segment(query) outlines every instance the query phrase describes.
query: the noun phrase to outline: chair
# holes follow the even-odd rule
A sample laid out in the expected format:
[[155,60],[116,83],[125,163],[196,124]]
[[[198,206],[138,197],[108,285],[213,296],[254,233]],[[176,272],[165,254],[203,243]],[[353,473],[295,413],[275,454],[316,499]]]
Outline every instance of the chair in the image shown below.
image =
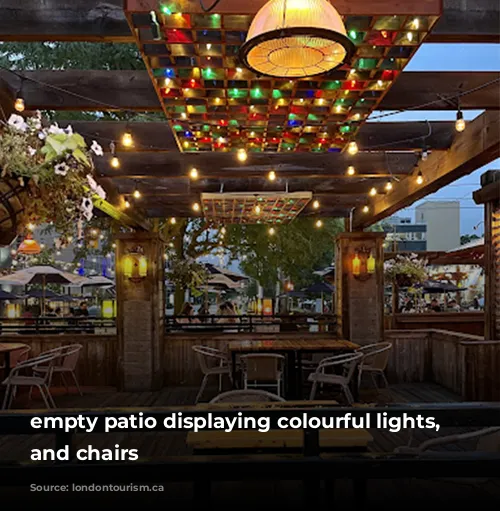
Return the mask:
[[[56,354],[58,359],[58,363],[53,365],[48,383],[49,387],[51,386],[53,374],[59,374],[63,383],[68,391],[69,389],[65,376],[66,373],[71,376],[80,395],[84,395],[83,394],[77,380],[75,372],[80,353],[83,347],[81,344],[74,344],[70,345],[67,345],[44,352],[40,355],[47,355]],[[34,368],[33,373],[40,375],[46,373],[48,370],[48,366],[44,365],[40,365]]]
[[[28,347],[21,348],[10,353],[10,367],[13,368],[18,364],[27,360],[28,353],[31,351],[31,347],[27,346]],[[6,368],[5,364],[1,364],[3,365],[0,365],[0,369],[4,369]]]
[[389,385],[385,375],[385,370],[388,363],[390,351],[392,347],[392,344],[388,342],[381,342],[363,346],[357,349],[356,352],[363,354],[363,359],[359,365],[358,374],[358,387],[360,387],[363,372],[369,373],[376,388],[378,388],[375,375],[381,376],[386,388]]
[[[11,371],[8,377],[2,383],[6,388],[5,396],[2,405],[2,409],[9,409],[16,393],[18,387],[23,386],[30,387],[30,392],[33,387],[37,387],[47,408],[57,408],[50,393],[48,382],[52,375],[52,369],[54,362],[58,357],[57,353],[49,355],[43,355],[27,360],[16,365]],[[20,374],[24,371],[30,369],[31,371],[40,364],[46,364],[47,370],[43,376],[29,375]]]
[[[198,393],[195,402],[197,404],[204,391],[208,381],[209,376],[214,375],[219,377],[219,393],[222,389],[222,375],[228,375],[231,379],[231,373],[227,357],[223,352],[215,348],[200,345],[191,347],[197,356],[200,368],[204,376]],[[211,364],[211,362],[218,362],[218,365]]]
[[264,354],[255,354],[241,355],[240,360],[242,367],[244,390],[246,390],[250,387],[270,387],[276,389],[276,394],[281,397],[282,389],[282,378],[285,360],[284,355],[274,354]]
[[[350,390],[349,386],[355,371],[356,367],[362,358],[364,354],[355,352],[356,353],[343,354],[322,359],[315,372],[309,375],[308,381],[313,382],[309,400],[314,400],[318,384],[330,384],[340,386],[350,406],[354,404],[354,399]],[[327,369],[334,370],[340,367],[342,370],[340,374],[326,372]]]
[[[410,440],[408,445],[399,447],[394,450],[394,453],[399,454],[413,455],[421,458],[425,458],[427,453],[431,453],[433,448],[478,438],[475,451],[478,452],[500,452],[500,427],[488,427],[476,431],[433,438],[424,442],[417,446],[411,447],[412,436],[410,436]],[[460,478],[454,478],[441,477],[437,478],[432,478],[432,480],[476,486],[489,482],[494,477]]]
[[235,390],[222,393],[211,400],[210,403],[220,403],[259,402],[284,402],[285,399],[277,395],[261,390],[248,389],[246,390]]

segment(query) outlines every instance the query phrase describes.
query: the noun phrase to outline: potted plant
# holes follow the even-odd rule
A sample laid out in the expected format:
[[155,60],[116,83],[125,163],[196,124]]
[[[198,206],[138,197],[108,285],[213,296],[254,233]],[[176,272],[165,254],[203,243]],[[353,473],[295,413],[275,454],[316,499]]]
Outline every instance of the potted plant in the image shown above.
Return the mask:
[[398,255],[393,259],[388,260],[384,264],[384,276],[387,281],[394,282],[400,287],[410,287],[424,282],[428,277],[428,273],[426,268],[427,264],[427,260],[419,258],[417,254],[412,254],[408,256],[404,255]]
[[83,237],[84,224],[93,218],[93,197],[98,196],[104,199],[106,194],[93,178],[94,166],[92,156],[103,156],[103,149],[95,140],[89,148],[81,135],[72,131],[71,125],[64,129],[59,127],[56,123],[47,127],[43,126],[40,111],[33,116],[25,118],[15,114],[11,115],[7,122],[0,125],[0,200],[18,208],[5,207],[0,210],[0,230],[3,234],[1,242],[6,245],[30,223],[37,225],[50,223],[63,239],[69,240]]

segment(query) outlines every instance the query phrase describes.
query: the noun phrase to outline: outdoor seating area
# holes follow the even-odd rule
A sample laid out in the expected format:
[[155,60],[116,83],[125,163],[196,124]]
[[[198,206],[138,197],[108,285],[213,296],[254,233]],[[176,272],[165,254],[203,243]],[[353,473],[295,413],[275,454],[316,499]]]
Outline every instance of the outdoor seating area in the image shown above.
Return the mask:
[[[229,504],[240,509],[263,507],[276,499],[280,509],[355,508],[413,502],[488,503],[500,498],[500,481],[494,465],[500,461],[500,119],[500,3],[487,0],[380,0],[50,0],[0,3],[0,493],[40,507],[42,501],[21,500],[29,479],[60,485],[65,481],[166,484],[162,504],[175,509]],[[24,424],[34,417],[132,417],[135,413],[161,420],[171,416],[176,425],[137,431],[129,425],[105,435],[101,429],[35,432]],[[182,417],[206,416],[254,420],[265,412],[288,427],[182,428]],[[66,460],[34,459],[29,453],[54,446],[68,451]],[[420,411],[443,421],[436,429],[409,427]],[[388,420],[403,413],[408,421],[403,427],[361,422],[371,415]],[[331,423],[315,428],[306,421],[308,413]],[[134,463],[123,454],[138,449]],[[78,458],[78,448],[87,449],[88,458]],[[144,504],[157,496],[144,493]],[[342,411],[345,424],[335,422]]]

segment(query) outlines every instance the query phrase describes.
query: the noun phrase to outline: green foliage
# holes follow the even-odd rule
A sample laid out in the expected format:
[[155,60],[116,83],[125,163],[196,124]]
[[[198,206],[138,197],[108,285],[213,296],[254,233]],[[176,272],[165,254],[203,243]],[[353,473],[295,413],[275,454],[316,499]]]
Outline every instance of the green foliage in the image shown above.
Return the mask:
[[198,263],[192,259],[185,259],[174,257],[170,261],[170,268],[166,275],[169,281],[173,283],[177,287],[181,289],[189,289],[193,296],[201,296],[203,293],[203,287],[207,281],[208,275],[203,265]]
[[463,245],[467,244],[475,240],[481,239],[480,238],[478,235],[474,234],[468,234],[466,235],[462,235],[460,238],[460,244]]
[[264,287],[271,288],[278,281],[285,277],[291,279],[297,289],[310,285],[317,280],[313,272],[331,264],[334,258],[334,244],[333,237],[343,230],[340,219],[328,219],[324,221],[322,228],[316,228],[314,219],[308,218],[299,218],[287,225],[275,227],[275,234],[271,236],[268,231],[268,226],[262,225],[235,225],[227,227],[227,241],[225,245],[233,259],[238,259],[242,269],[248,276],[255,279]]
[[408,256],[397,255],[396,258],[389,260],[384,263],[384,275],[387,281],[396,281],[400,278],[404,277],[404,279],[413,285],[415,284],[422,283],[428,278],[427,261],[423,259],[419,259],[415,253]]

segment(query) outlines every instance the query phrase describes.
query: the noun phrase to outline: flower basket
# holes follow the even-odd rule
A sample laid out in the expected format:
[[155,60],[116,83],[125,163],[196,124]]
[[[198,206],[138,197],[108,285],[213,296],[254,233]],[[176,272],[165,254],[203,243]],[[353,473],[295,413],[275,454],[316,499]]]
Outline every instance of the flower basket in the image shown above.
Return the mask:
[[402,288],[411,287],[414,283],[412,279],[408,275],[402,274],[397,274],[395,277],[395,281],[398,286],[398,287]]
[[18,179],[4,177],[0,179],[0,245],[9,246],[15,238],[21,231],[24,226],[23,220],[25,207],[29,200],[30,196],[30,187],[22,184]]
[[426,266],[428,261],[417,258],[419,257],[415,254],[411,254],[410,256],[402,255],[397,255],[396,258],[389,260],[384,263],[384,275],[386,280],[390,282],[395,282],[400,288],[407,288],[423,282],[428,278],[428,272]]

